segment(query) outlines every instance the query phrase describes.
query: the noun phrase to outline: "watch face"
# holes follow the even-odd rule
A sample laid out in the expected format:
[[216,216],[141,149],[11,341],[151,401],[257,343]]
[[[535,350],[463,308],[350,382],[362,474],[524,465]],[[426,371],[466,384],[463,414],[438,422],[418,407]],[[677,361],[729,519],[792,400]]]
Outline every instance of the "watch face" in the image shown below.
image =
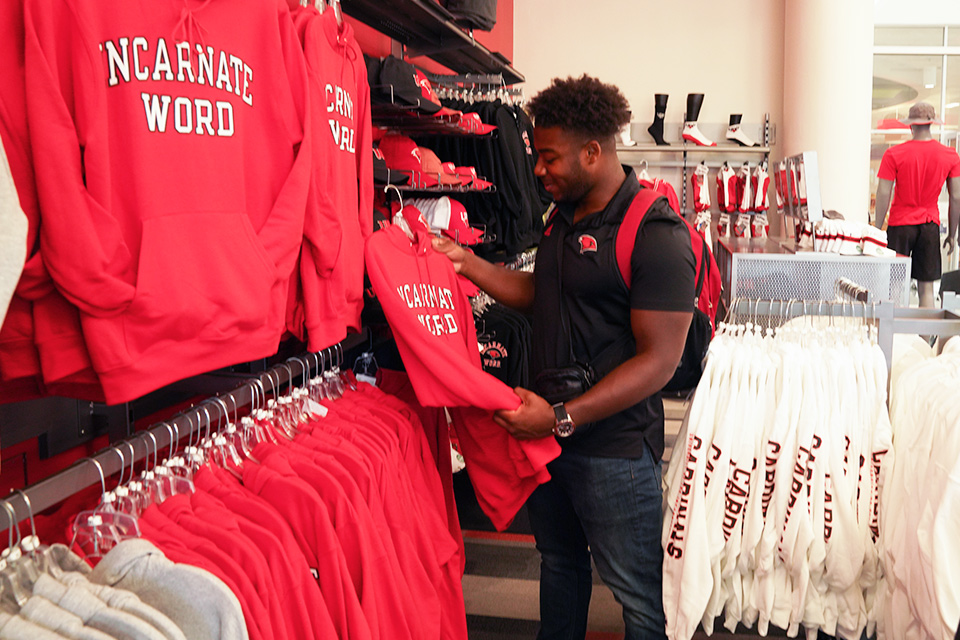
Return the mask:
[[571,435],[574,431],[575,427],[574,423],[570,420],[565,420],[557,423],[553,430],[555,434],[559,437],[567,437]]

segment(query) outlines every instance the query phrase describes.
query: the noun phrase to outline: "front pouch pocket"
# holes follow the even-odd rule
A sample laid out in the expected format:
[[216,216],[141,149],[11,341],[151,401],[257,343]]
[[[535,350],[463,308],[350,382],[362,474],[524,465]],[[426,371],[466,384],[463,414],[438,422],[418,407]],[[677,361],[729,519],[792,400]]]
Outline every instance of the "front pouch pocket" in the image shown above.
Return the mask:
[[276,268],[262,247],[247,217],[243,214],[218,212],[176,214],[144,220],[139,258],[136,293],[125,319],[125,335],[130,356],[134,357],[167,342],[214,341],[236,339],[265,328],[269,318],[277,316],[271,305],[282,304],[273,294],[278,286]]

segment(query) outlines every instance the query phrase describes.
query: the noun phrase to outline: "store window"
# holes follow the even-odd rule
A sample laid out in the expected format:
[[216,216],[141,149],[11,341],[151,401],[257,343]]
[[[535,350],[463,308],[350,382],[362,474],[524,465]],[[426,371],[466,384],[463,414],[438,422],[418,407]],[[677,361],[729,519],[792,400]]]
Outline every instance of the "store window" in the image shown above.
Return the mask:
[[[871,144],[871,192],[875,198],[878,181],[876,176],[882,156],[889,147],[910,139],[910,129],[899,123],[899,118],[905,118],[911,105],[918,101],[924,101],[933,105],[944,124],[933,128],[933,135],[943,143],[959,149],[958,132],[960,128],[960,25],[924,27],[902,27],[884,26],[875,28]],[[944,220],[948,207],[948,198],[945,188],[940,197],[940,207]],[[957,255],[949,263],[944,261],[944,269],[956,268]],[[871,199],[871,216],[875,201]]]

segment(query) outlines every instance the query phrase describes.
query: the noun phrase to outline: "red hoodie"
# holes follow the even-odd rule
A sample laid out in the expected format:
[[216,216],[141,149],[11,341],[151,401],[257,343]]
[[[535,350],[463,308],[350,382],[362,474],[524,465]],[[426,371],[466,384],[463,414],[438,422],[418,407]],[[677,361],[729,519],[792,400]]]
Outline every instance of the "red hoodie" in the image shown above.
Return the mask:
[[554,437],[519,442],[493,421],[491,411],[499,409],[515,410],[521,401],[510,388],[482,370],[471,307],[449,259],[432,249],[429,234],[418,235],[413,242],[395,225],[374,234],[366,240],[365,254],[368,275],[396,339],[398,349],[419,401],[425,406],[450,406],[457,433],[481,507],[499,530],[505,529],[533,490],[550,478],[545,465],[559,455],[560,448]]
[[40,247],[57,288],[78,308],[90,356],[110,404],[127,401],[181,378],[274,353],[282,331],[288,283],[300,245],[311,155],[297,151],[309,138],[306,74],[299,44],[285,0],[104,0],[94,3],[69,0],[25,0],[27,102],[41,210]]
[[363,297],[363,238],[372,233],[372,203],[373,193],[370,91],[363,56],[350,25],[345,22],[340,27],[332,10],[320,15],[312,5],[295,11],[294,17],[306,57],[313,117],[313,171],[306,218],[300,268],[303,292],[304,318],[309,349],[317,352],[344,339],[348,329],[359,331]]
[[[55,287],[43,262],[39,248],[40,214],[28,127],[24,62],[25,38],[22,1],[0,4],[0,31],[7,36],[0,40],[0,76],[5,79],[0,85],[0,132],[22,209],[28,218],[27,260],[9,310],[0,330],[0,379],[7,381],[32,377],[34,393],[5,393],[1,401],[23,400],[47,393],[66,395],[102,401],[103,395],[86,350],[77,309],[68,303]],[[21,380],[18,384],[21,389],[30,387]],[[10,391],[14,386],[6,385],[4,391]]]

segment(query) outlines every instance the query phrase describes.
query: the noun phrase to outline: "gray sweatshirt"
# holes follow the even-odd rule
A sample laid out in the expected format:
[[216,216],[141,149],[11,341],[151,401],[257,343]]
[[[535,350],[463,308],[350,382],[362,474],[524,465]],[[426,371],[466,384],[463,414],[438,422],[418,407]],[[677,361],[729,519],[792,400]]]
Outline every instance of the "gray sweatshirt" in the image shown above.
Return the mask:
[[68,586],[79,586],[91,592],[109,606],[131,614],[145,621],[159,631],[169,640],[186,640],[184,634],[177,625],[164,614],[142,601],[137,595],[130,591],[93,583],[88,578],[92,570],[80,557],[61,544],[54,544],[45,552],[47,571],[62,583]]
[[21,207],[6,155],[0,141],[0,326],[2,324],[26,261],[27,250],[28,220]]
[[140,599],[169,617],[184,633],[188,640],[209,640],[213,638],[224,640],[249,640],[241,607],[237,598],[221,580],[204,570],[192,566],[170,562],[151,542],[141,539],[123,540],[103,558],[89,576],[92,582],[120,588],[136,593]]
[[79,617],[65,610],[43,597],[34,595],[28,599],[19,612],[19,616],[29,621],[73,640],[113,640],[112,636],[91,627],[87,627]]
[[163,634],[144,621],[130,614],[110,607],[94,595],[80,586],[65,586],[48,574],[42,574],[34,584],[34,594],[45,598],[80,617],[86,625],[104,632],[118,640],[166,640]]
[[4,612],[0,612],[0,640],[70,640],[67,637],[53,631],[44,628],[20,617]]

